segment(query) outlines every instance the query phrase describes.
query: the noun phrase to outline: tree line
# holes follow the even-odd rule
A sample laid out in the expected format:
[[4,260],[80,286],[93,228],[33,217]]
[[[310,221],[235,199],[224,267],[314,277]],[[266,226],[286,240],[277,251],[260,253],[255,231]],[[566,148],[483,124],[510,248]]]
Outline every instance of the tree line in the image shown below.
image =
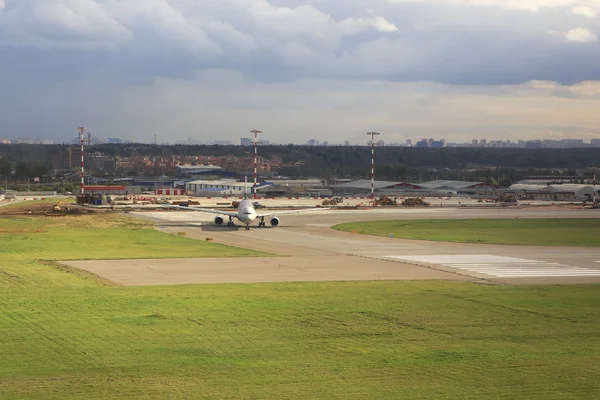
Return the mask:
[[[592,176],[590,168],[600,161],[600,149],[593,148],[577,149],[513,149],[377,147],[375,151],[376,166],[375,173],[378,180],[421,182],[436,179],[487,181],[491,183],[511,184],[528,175],[550,175],[559,176],[580,174],[586,177]],[[259,155],[268,159],[278,155],[288,165],[301,162],[303,165],[278,168],[278,174],[295,178],[309,177],[365,179],[370,177],[371,151],[369,146],[313,146],[286,145],[282,146],[260,146]],[[233,155],[239,157],[252,156],[254,148],[245,146],[199,145],[156,145],[134,143],[93,145],[87,152],[96,152],[116,157],[149,156],[153,157],[192,156],[222,156]],[[52,166],[52,154],[68,150],[67,145],[0,145],[0,177],[7,179],[26,179],[50,173]]]

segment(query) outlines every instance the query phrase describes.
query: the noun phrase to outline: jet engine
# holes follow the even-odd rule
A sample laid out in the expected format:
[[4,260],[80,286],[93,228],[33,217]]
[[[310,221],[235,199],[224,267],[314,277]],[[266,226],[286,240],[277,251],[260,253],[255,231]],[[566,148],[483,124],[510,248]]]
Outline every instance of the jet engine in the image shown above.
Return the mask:
[[215,224],[219,225],[223,224],[224,220],[222,216],[218,215],[220,216],[216,216],[214,220]]
[[273,217],[270,221],[271,226],[278,226],[279,224],[279,219],[277,217]]

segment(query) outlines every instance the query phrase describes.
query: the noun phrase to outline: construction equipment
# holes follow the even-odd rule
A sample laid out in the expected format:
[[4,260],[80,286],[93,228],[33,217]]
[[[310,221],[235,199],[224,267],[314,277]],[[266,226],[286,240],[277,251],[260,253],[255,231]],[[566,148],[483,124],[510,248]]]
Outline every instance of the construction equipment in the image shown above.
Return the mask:
[[322,205],[325,206],[334,206],[343,202],[343,198],[339,197],[334,197],[336,198],[327,199],[323,200]]
[[67,200],[63,200],[61,201],[60,201],[54,205],[53,206],[51,211],[55,213],[66,212],[70,211],[69,210],[69,208]]
[[382,196],[377,199],[374,200],[373,204],[376,206],[392,206],[397,205],[397,203],[396,199],[391,198],[387,196]]
[[48,211],[44,211],[45,215],[53,215],[57,216],[64,215],[68,214],[70,210],[67,200],[62,200],[57,203],[53,205],[51,209]]
[[515,194],[513,193],[503,193],[497,197],[495,201],[501,203],[517,203],[517,198]]
[[423,198],[417,197],[413,198],[406,198],[402,203],[403,206],[428,206],[431,204],[423,200]]

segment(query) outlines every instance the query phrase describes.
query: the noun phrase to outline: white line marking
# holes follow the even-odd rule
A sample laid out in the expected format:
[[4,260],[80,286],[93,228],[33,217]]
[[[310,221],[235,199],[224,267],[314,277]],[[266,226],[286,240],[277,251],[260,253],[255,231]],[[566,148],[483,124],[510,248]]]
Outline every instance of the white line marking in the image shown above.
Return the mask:
[[397,256],[385,256],[396,259],[437,264],[466,271],[498,277],[541,277],[545,276],[552,277],[573,276],[571,277],[600,276],[600,270],[572,266],[555,262],[549,262],[517,258],[492,255],[415,255]]

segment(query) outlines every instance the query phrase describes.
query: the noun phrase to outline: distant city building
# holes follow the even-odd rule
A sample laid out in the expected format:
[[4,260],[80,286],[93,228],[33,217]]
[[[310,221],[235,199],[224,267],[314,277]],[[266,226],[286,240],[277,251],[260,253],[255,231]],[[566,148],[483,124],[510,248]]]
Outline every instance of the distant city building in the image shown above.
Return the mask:
[[428,143],[427,139],[423,139],[419,141],[415,144],[415,147],[421,148],[425,148],[428,147]]
[[315,139],[311,139],[307,141],[307,145],[310,146],[318,146],[319,142],[319,141]]
[[241,138],[240,141],[240,145],[243,146],[251,146],[253,145],[252,140],[251,138]]

